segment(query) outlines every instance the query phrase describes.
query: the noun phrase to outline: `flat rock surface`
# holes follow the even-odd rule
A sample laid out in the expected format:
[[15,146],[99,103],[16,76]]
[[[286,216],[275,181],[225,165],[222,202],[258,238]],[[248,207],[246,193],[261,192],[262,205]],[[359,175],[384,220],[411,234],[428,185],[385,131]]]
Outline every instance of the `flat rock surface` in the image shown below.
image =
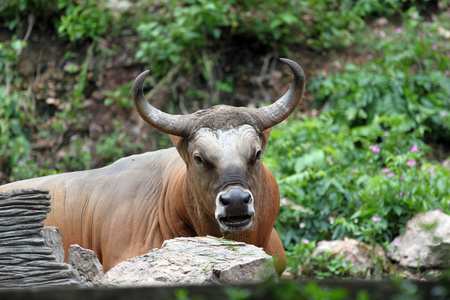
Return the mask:
[[249,283],[260,282],[270,277],[276,277],[272,257],[266,254],[262,248],[240,242],[231,241],[207,236],[209,237],[200,237],[178,238],[165,241],[161,249],[150,250],[147,254],[126,260],[108,271],[105,275],[109,285],[118,286],[153,286],[183,284],[194,284],[199,285],[217,283]]

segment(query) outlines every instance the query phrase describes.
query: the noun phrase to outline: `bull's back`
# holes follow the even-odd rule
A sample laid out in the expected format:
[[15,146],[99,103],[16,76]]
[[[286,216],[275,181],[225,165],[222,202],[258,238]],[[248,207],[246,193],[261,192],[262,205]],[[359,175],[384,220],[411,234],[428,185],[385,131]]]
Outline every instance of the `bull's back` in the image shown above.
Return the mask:
[[132,243],[139,243],[140,238],[135,235],[145,234],[146,230],[141,228],[135,228],[143,223],[147,226],[152,226],[149,220],[138,220],[142,218],[156,218],[157,204],[162,188],[162,176],[165,172],[168,165],[179,165],[181,160],[175,150],[173,148],[164,150],[125,157],[106,167],[98,169],[53,175],[20,181],[0,186],[0,192],[21,188],[41,187],[49,190],[52,202],[51,210],[45,223],[48,226],[56,226],[60,229],[66,254],[68,247],[72,244],[77,244],[95,251],[101,260],[106,255],[111,256],[106,247],[117,247],[119,252],[130,251],[125,249],[120,250],[120,246]]

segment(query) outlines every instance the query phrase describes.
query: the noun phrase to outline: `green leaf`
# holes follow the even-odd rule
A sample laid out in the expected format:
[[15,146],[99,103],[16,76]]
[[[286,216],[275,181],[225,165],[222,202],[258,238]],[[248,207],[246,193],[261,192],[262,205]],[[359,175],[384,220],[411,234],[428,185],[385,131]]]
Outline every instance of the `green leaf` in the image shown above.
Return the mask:
[[336,187],[336,188],[340,193],[344,194],[346,191],[342,185],[338,182],[336,178],[331,178],[330,181],[332,185]]
[[398,205],[394,205],[393,208],[394,211],[397,216],[401,216],[403,212],[403,208],[402,207]]

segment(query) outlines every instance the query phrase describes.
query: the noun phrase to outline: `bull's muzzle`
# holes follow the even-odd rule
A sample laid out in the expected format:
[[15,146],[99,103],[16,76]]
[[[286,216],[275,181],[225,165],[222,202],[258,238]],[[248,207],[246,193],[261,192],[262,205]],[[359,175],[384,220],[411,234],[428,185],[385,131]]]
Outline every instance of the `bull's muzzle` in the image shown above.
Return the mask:
[[222,230],[228,231],[233,230],[244,230],[250,228],[253,222],[253,217],[255,213],[254,208],[254,201],[252,193],[248,190],[238,187],[231,187],[226,190],[219,193],[216,198],[216,209],[215,216]]

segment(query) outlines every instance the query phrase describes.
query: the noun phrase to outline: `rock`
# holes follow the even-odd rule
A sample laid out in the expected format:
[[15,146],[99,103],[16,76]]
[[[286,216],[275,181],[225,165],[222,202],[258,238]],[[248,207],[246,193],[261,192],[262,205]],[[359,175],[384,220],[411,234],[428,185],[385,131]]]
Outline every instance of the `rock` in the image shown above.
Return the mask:
[[118,11],[123,10],[128,10],[136,6],[131,2],[129,1],[111,0],[106,3],[106,7],[110,8],[110,9]]
[[376,20],[375,19],[374,25],[379,27],[383,27],[388,25],[389,24],[389,20],[387,19],[388,18],[382,17],[380,18]]
[[77,272],[66,265],[57,260],[51,248],[47,246],[42,233],[45,218],[50,209],[50,196],[47,190],[34,188],[36,189],[18,189],[0,194],[0,289],[56,287],[65,287],[70,286],[83,287],[87,286],[79,277]]
[[80,68],[80,65],[77,64],[72,62],[68,62],[64,65],[63,70],[66,72],[70,74],[76,73],[79,72]]
[[100,287],[107,285],[106,279],[103,272],[103,268],[99,261],[95,252],[89,249],[83,248],[77,244],[70,246],[68,252],[68,263],[77,270],[79,274],[84,280],[93,284],[93,286]]
[[199,285],[215,283],[251,283],[260,282],[270,277],[276,277],[272,257],[266,254],[261,248],[243,243],[225,240],[207,236],[209,237],[200,237],[178,238],[165,241],[161,249],[150,250],[147,254],[130,259],[120,263],[105,274],[109,284],[116,286],[153,286],[183,284],[194,284]]
[[330,252],[334,255],[338,255],[339,253],[343,253],[345,255],[345,259],[352,263],[354,268],[357,273],[365,273],[369,269],[373,267],[375,263],[381,261],[384,266],[386,261],[386,257],[383,249],[379,246],[375,247],[375,248],[362,242],[352,239],[345,238],[344,240],[324,241],[320,241],[317,245],[312,255],[312,256],[317,255],[321,252]]
[[51,248],[56,258],[59,262],[64,263],[65,255],[64,249],[63,246],[62,237],[58,227],[52,226],[46,226],[42,229],[42,233],[46,245]]
[[434,268],[443,268],[450,267],[450,216],[437,210],[427,212],[418,214],[406,223],[405,232],[393,240],[387,249],[387,254],[389,258],[399,263],[399,266],[417,268],[417,267]]

